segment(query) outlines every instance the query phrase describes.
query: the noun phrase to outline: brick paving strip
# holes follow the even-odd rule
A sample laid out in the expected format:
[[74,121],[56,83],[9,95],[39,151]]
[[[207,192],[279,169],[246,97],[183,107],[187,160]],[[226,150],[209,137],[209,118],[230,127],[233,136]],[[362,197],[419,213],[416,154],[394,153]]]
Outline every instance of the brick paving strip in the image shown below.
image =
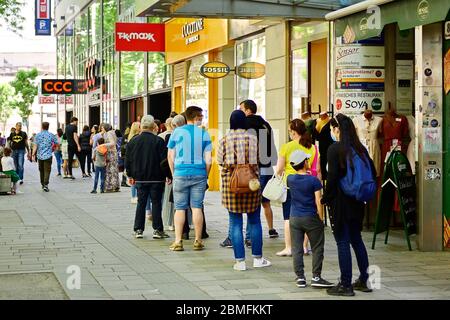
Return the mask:
[[[264,239],[264,253],[273,263],[273,267],[255,270],[251,266],[251,252],[246,248],[248,272],[236,272],[232,270],[233,259],[232,250],[220,248],[218,244],[226,237],[228,222],[227,213],[220,203],[220,193],[207,192],[206,209],[209,238],[206,251],[192,252],[192,241],[185,241],[185,252],[172,253],[168,248],[175,235],[170,231],[171,238],[164,240],[151,240],[151,224],[146,225],[145,239],[137,240],[132,237],[132,229],[135,207],[129,202],[129,188],[123,188],[121,193],[98,195],[89,195],[93,180],[66,181],[52,176],[49,193],[42,192],[37,181],[37,168],[27,163],[26,168],[26,182],[21,190],[25,193],[14,196],[0,196],[0,279],[2,275],[26,274],[53,272],[66,295],[59,295],[60,299],[178,299],[182,300],[213,299],[259,299],[263,300],[280,299],[331,299],[323,290],[295,288],[291,259],[275,257],[275,253],[283,247],[283,239],[268,239],[266,225],[263,217]],[[377,244],[377,250],[368,249],[370,263],[380,266],[382,273],[381,289],[371,294],[357,293],[354,299],[450,299],[450,252],[424,253],[416,251],[408,252],[401,234],[393,232],[392,242],[386,247],[381,239]],[[331,232],[327,227],[323,276],[334,282],[339,276],[336,248]],[[81,269],[81,290],[69,290],[65,283],[70,275],[66,272],[69,265],[78,265]],[[274,206],[275,226],[280,233],[283,224],[280,208]],[[310,274],[311,257],[305,257],[306,275]],[[0,281],[0,299],[11,297],[1,293],[8,290]],[[369,248],[372,233],[365,232],[363,236]],[[18,299],[33,298],[29,293],[22,297],[17,289]],[[18,287],[25,286],[26,290],[34,291],[24,283],[17,283]],[[46,298],[57,299],[58,290],[54,290],[54,295]],[[356,275],[356,260],[353,267]]]

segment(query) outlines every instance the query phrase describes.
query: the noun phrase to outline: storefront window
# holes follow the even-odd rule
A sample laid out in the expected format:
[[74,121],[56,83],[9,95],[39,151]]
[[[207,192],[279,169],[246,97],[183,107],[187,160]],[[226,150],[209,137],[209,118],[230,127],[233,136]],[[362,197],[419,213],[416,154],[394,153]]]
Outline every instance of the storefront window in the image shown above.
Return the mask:
[[67,35],[65,36],[66,40],[66,68],[65,73],[66,71],[66,77],[71,80],[74,76],[74,39],[73,35]]
[[[265,116],[265,76],[257,79],[246,79],[241,77],[237,77],[237,104],[246,99],[250,99],[255,101],[258,107],[258,114]],[[253,39],[237,44],[236,49],[236,67],[246,62],[257,62],[265,65],[266,61],[265,52],[265,36],[260,36]]]
[[108,36],[113,36],[114,34],[115,26],[117,11],[116,0],[103,0],[103,29],[104,35],[103,33],[104,38]]
[[101,11],[101,0],[97,0],[91,5],[90,10],[90,27],[89,31],[90,41],[91,46],[93,45],[97,45],[100,43],[101,39],[102,18]]
[[125,97],[139,94],[144,92],[144,52],[121,52],[121,70],[120,68],[121,75],[121,97]]
[[87,50],[89,46],[89,42],[88,31],[89,26],[88,21],[89,19],[88,12],[86,11],[76,18],[75,25],[75,39],[76,55],[82,54],[83,53]]
[[294,49],[292,56],[292,112],[291,119],[299,118],[302,112],[307,110],[308,102],[308,64],[307,47],[295,50]]
[[188,78],[186,90],[186,107],[193,106],[197,106],[203,109],[203,125],[208,125],[208,79],[204,77],[200,74],[200,68],[204,63],[208,62],[208,54],[204,54],[193,58],[190,62],[188,73]]
[[170,85],[170,70],[169,66],[165,62],[165,57],[164,53],[150,52],[148,55],[148,90],[151,91],[169,87]]
[[65,39],[64,35],[61,35],[57,37],[57,79],[61,79],[65,78]]

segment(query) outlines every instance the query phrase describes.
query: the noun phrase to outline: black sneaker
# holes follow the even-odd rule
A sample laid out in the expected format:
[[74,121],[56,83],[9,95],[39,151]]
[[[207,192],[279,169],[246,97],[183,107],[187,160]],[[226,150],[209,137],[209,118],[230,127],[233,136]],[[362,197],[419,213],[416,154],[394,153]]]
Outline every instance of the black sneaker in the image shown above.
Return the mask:
[[22,180],[20,180],[20,185],[23,185],[24,181]]
[[105,193],[104,189],[103,191],[102,189],[100,193]]
[[96,190],[93,190],[89,193],[94,194],[98,193],[97,192]]
[[44,192],[49,192],[49,190],[48,186],[44,186],[43,188]]
[[205,232],[201,234],[203,235],[202,236],[201,239],[205,239],[209,238],[209,234]]
[[251,245],[251,240],[247,239],[245,241],[245,245],[247,248],[251,248],[252,244]]
[[68,177],[70,178],[68,179],[75,180],[75,177],[71,176]]
[[334,286],[335,285],[327,281],[319,276],[315,276],[317,277],[313,277],[311,281],[311,286],[317,288],[330,288]]
[[306,279],[303,277],[297,277],[296,279],[296,283],[297,287],[301,288],[305,288],[307,285]]
[[279,235],[275,229],[270,229],[269,232],[269,238],[278,238],[279,236]]
[[231,248],[233,247],[232,244],[231,240],[228,236],[221,244],[220,242],[220,246],[226,248]]
[[136,230],[135,233],[135,238],[138,239],[142,239],[143,237],[143,231],[141,230]]
[[169,238],[170,236],[163,231],[155,230],[153,233],[153,239],[158,239]]
[[182,236],[182,240],[189,240],[189,233],[183,233]]
[[346,297],[354,296],[355,294],[352,287],[345,287],[340,283],[337,284],[337,285],[331,288],[327,289],[327,293],[330,295],[335,296],[348,296]]
[[367,286],[367,282],[362,282],[361,279],[358,278],[352,285],[354,290],[361,291],[367,293],[369,293],[373,291],[372,289]]

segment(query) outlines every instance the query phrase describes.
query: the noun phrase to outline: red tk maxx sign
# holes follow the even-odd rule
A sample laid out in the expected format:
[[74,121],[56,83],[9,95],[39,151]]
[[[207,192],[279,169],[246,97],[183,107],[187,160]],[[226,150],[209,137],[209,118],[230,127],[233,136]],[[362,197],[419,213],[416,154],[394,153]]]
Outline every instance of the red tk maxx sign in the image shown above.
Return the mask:
[[115,44],[116,51],[130,51],[153,52],[165,52],[165,24],[133,23],[116,23]]

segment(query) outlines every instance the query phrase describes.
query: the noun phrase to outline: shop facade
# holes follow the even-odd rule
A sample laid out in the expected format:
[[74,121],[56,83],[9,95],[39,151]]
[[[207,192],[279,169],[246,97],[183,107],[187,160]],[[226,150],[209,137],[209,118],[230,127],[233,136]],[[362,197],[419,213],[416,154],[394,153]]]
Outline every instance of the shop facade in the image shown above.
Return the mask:
[[381,161],[384,166],[385,154],[384,149],[390,150],[398,145],[407,156],[416,180],[416,214],[417,232],[416,241],[419,249],[425,251],[438,251],[449,247],[450,229],[448,225],[450,214],[450,201],[444,196],[450,194],[449,181],[450,175],[448,150],[450,146],[448,95],[450,88],[450,63],[445,61],[450,57],[449,49],[450,29],[447,15],[450,8],[450,3],[446,1],[411,0],[391,2],[375,7],[360,8],[359,12],[348,15],[352,7],[329,14],[327,18],[333,21],[333,33],[332,68],[335,72],[330,73],[332,86],[331,93],[335,113],[341,112],[354,118],[362,117],[361,113],[368,109],[385,121],[389,114],[400,125],[406,118],[404,134],[387,137],[384,130]]
[[144,115],[151,113],[153,101],[156,114],[163,123],[169,115],[171,108],[171,91],[170,87],[171,79],[170,68],[166,65],[164,53],[154,52],[116,52],[115,47],[115,22],[161,22],[161,18],[137,18],[135,14],[135,0],[130,0],[62,0],[55,7],[56,32],[57,36],[57,59],[58,79],[80,79],[86,81],[87,95],[74,95],[72,99],[59,99],[58,112],[58,121],[62,124],[66,123],[71,116],[78,117],[80,126],[98,124],[104,122],[109,123],[115,128],[124,130],[127,124],[137,120]]

